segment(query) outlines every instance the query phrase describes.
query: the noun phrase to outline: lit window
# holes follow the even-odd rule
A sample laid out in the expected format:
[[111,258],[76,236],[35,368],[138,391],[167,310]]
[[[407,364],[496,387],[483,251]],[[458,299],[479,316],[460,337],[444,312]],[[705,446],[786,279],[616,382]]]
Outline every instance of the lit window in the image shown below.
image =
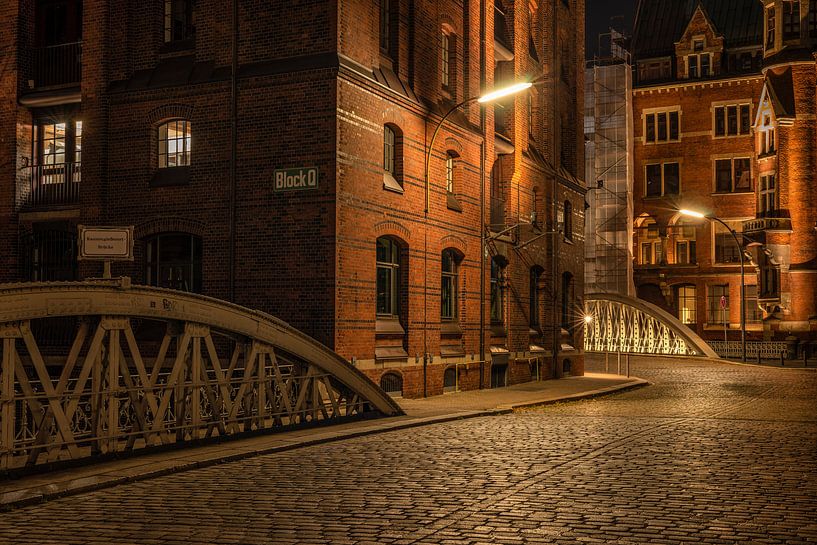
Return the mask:
[[726,285],[714,285],[708,286],[707,299],[707,324],[729,324],[729,284]]
[[776,201],[776,182],[774,173],[767,175],[761,176],[760,181],[758,211],[758,215],[762,217],[771,215],[777,210]]
[[770,116],[766,115],[762,126],[758,129],[757,133],[759,153],[761,156],[775,153],[775,128],[771,121]]
[[376,284],[377,295],[376,306],[376,312],[378,316],[397,317],[399,313],[400,291],[400,248],[395,241],[387,237],[381,237],[377,239],[376,260],[377,273]]
[[696,233],[695,226],[686,224],[685,220],[681,219],[676,224],[672,226],[670,232],[673,243],[672,249],[674,250],[674,263],[678,265],[688,265],[697,263],[696,248]]
[[661,263],[662,259],[662,244],[659,235],[658,227],[654,220],[650,219],[636,229],[635,234],[638,240],[639,252],[639,264],[644,265],[656,265]]
[[441,319],[447,321],[455,321],[458,317],[458,263],[459,259],[455,251],[449,249],[442,252],[441,302]]
[[202,243],[200,237],[184,233],[162,233],[150,238],[146,242],[146,284],[185,291],[200,292],[202,287]]
[[167,43],[190,39],[194,37],[195,31],[195,24],[193,6],[193,0],[165,0],[164,5],[164,41]]
[[401,192],[402,190],[402,156],[401,152],[402,138],[402,134],[396,125],[384,125],[383,158],[384,180],[385,187]]
[[646,188],[645,195],[648,197],[653,197],[665,195],[675,195],[679,194],[680,188],[680,172],[679,163],[675,162],[646,164]]
[[446,156],[446,191],[450,194],[454,193],[455,189],[455,163],[456,155],[452,152],[448,152]]
[[751,162],[749,158],[729,158],[715,160],[715,191],[728,193],[735,192],[746,192],[751,191]]
[[191,141],[191,126],[189,121],[183,120],[173,120],[159,126],[159,136],[158,140],[159,148],[158,154],[159,160],[159,168],[170,168],[190,165]]
[[694,324],[697,322],[696,309],[696,287],[693,285],[684,285],[678,287],[676,292],[678,307],[678,317],[681,322],[685,324]]

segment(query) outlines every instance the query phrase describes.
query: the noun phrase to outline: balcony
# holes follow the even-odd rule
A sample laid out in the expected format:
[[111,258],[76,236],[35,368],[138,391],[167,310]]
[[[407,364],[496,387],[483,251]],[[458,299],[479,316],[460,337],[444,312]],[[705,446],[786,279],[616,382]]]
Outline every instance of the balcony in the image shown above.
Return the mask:
[[82,42],[74,42],[37,48],[32,50],[33,70],[33,88],[65,86],[79,84],[81,80],[81,74]]
[[792,228],[790,218],[778,218],[766,217],[749,220],[743,222],[743,233],[747,234],[763,232],[764,231],[774,231],[791,232]]
[[30,190],[27,204],[31,207],[47,207],[78,203],[81,177],[81,163],[75,163],[63,163],[33,166],[27,169],[30,177]]

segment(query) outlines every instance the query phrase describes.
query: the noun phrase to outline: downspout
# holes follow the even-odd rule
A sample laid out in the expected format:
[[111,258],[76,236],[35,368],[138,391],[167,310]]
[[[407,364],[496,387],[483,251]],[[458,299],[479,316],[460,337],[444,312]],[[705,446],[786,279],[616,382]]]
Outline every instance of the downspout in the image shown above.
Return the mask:
[[[480,217],[479,226],[480,246],[479,263],[480,281],[479,330],[479,388],[484,389],[484,375],[486,354],[485,349],[485,255],[486,251],[485,236],[485,170],[487,133],[486,124],[486,112],[484,106],[480,111],[480,127],[483,135],[483,139],[480,148]],[[486,61],[485,54],[486,42],[485,38],[487,13],[485,0],[480,0],[480,93],[484,92],[486,76]]]
[[231,133],[230,156],[230,171],[229,202],[228,283],[228,300],[235,303],[236,220],[236,198],[237,176],[237,142],[238,76],[238,57],[239,17],[238,0],[232,0],[232,44],[231,79],[230,129]]
[[[552,178],[552,192],[551,196],[552,214],[552,229],[555,233],[552,239],[552,245],[551,249],[552,255],[551,271],[553,300],[552,305],[552,366],[554,378],[560,378],[561,374],[558,368],[558,354],[560,334],[560,328],[558,312],[560,283],[558,278],[558,255],[557,248],[559,241],[557,210],[557,197],[556,199],[558,167]],[[552,0],[552,21],[553,61],[551,73],[553,94],[553,104],[554,126],[558,118],[561,129],[561,121],[559,116],[558,83],[558,76],[555,72],[560,69],[559,64],[559,49],[557,32],[558,6],[558,0]],[[553,165],[559,165],[560,160],[557,148],[554,144],[553,149]],[[557,142],[562,146],[560,129]]]

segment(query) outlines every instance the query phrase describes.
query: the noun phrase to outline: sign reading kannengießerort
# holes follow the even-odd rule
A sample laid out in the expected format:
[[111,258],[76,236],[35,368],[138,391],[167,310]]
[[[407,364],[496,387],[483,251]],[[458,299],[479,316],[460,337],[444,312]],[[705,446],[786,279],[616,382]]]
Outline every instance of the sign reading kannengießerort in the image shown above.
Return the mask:
[[78,259],[111,261],[112,260],[133,260],[133,226],[121,227],[91,227],[79,225],[79,254]]
[[274,192],[288,191],[311,190],[318,188],[318,169],[315,167],[302,167],[304,168],[281,169],[274,170]]

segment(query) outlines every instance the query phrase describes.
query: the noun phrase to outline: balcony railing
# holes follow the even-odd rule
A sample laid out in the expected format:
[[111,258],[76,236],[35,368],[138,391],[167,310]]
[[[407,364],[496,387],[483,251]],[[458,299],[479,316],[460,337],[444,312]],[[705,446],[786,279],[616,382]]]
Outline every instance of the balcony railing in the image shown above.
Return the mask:
[[766,218],[759,218],[743,221],[743,233],[749,233],[772,230],[770,231],[792,231],[791,222],[790,218],[778,218],[768,217]]
[[78,202],[81,177],[81,163],[64,163],[40,165],[29,167],[30,177],[30,184],[29,205],[34,206],[40,206],[70,204]]
[[82,42],[67,43],[33,49],[34,83],[35,88],[73,84],[81,82]]

